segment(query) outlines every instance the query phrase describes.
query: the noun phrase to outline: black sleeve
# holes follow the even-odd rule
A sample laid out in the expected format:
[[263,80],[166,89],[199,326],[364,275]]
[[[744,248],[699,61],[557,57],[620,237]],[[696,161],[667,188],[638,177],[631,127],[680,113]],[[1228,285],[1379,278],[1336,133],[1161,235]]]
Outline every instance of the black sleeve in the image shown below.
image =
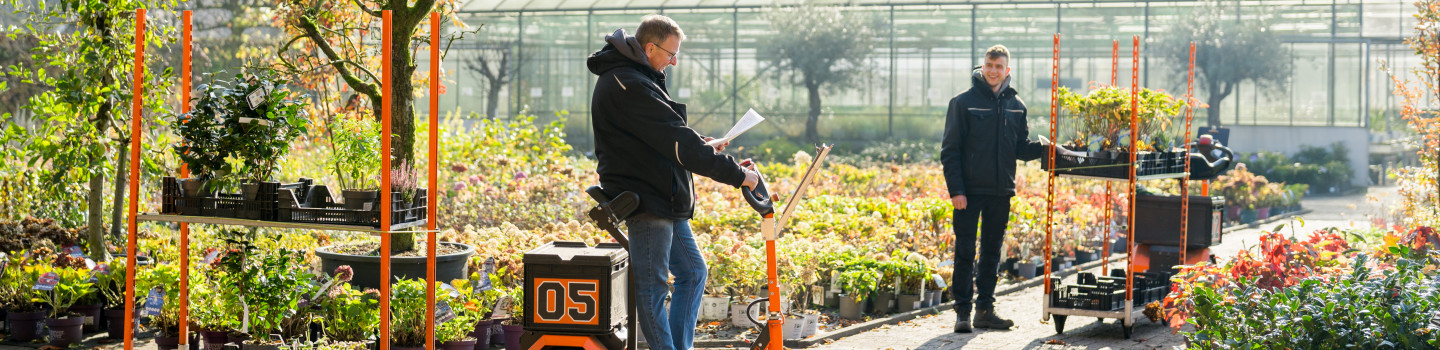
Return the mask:
[[619,101],[626,101],[627,114],[614,120],[621,127],[633,133],[648,146],[662,154],[668,155],[683,168],[693,173],[708,177],[722,183],[737,187],[741,186],[745,177],[744,171],[731,156],[716,152],[713,147],[706,145],[699,134],[687,126],[677,111],[665,101],[654,84],[637,82],[628,88],[621,88],[618,93]]
[[1044,156],[1048,156],[1048,148],[1037,140],[1032,141],[1028,139],[1028,108],[1022,102],[1017,100],[1017,102],[1025,113],[1019,121],[1021,127],[1016,132],[1015,138],[1016,142],[1015,146],[1017,159],[1023,161],[1029,161],[1038,159]]
[[963,139],[968,131],[966,124],[962,118],[968,117],[966,108],[959,102],[960,98],[956,97],[951,100],[946,113],[945,129],[941,149],[941,161],[945,180],[950,197],[965,194],[965,187],[962,169],[962,161],[964,157]]

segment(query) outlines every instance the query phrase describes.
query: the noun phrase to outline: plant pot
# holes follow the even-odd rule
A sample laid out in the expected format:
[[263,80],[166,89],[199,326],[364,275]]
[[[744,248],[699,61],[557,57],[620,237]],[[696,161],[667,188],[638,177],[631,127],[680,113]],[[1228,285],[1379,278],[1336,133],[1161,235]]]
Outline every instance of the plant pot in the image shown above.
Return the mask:
[[891,313],[894,298],[893,294],[881,292],[883,293],[877,293],[873,299],[874,303],[872,309],[873,312],[883,315]]
[[370,204],[372,210],[379,205],[378,204],[379,191],[347,190],[342,191],[343,202],[346,209],[353,210],[364,210],[366,202]]
[[1262,207],[1264,208],[1260,208],[1256,209],[1257,214],[1257,218],[1262,220],[1270,217],[1271,215],[1271,207]]
[[943,299],[943,291],[939,290],[932,290],[934,291],[929,291],[930,295],[929,301],[930,299],[932,302],[930,306],[931,307],[937,306],[941,304]]
[[404,346],[400,346],[392,344],[389,349],[398,350],[426,350],[426,347],[422,346],[416,347]]
[[492,346],[497,345],[503,345],[505,341],[504,335],[504,331],[502,325],[505,319],[492,319],[491,322],[492,322],[490,330],[490,343]]
[[798,339],[802,339],[806,337],[804,334],[804,326],[805,318],[798,316],[786,316],[782,327],[783,335],[783,339],[789,340]]
[[242,348],[243,349],[245,341],[250,340],[252,336],[245,334],[241,333],[233,333],[227,334],[227,344],[234,345]]
[[475,349],[477,341],[474,338],[469,340],[461,340],[445,342],[441,344],[441,348],[445,350],[471,350]]
[[[116,308],[114,309],[105,309],[103,312],[106,319],[106,327],[109,339],[123,339],[125,327],[124,317],[125,317],[123,308]],[[139,334],[136,330],[135,334]]]
[[157,335],[154,339],[156,345],[159,350],[174,350],[178,349],[179,345],[179,338],[174,336]]
[[921,295],[917,294],[903,294],[898,297],[898,308],[899,312],[903,313],[915,310],[921,308]]
[[[136,259],[136,264],[140,266],[150,266],[154,264],[154,262],[152,258],[148,256],[138,256]],[[123,252],[118,253],[113,253],[111,254],[114,260],[123,262],[127,260],[128,255]]]
[[844,294],[841,294],[839,298],[840,299],[839,312],[841,318],[852,320],[860,320],[863,313],[864,313],[862,301],[856,299],[856,297]]
[[205,197],[205,193],[202,193],[204,187],[207,182],[198,178],[186,178],[184,179],[179,179],[178,182],[182,189],[182,196],[189,198],[198,198]]
[[[730,304],[730,318],[733,326],[745,328],[759,327],[753,323],[747,315],[748,308],[750,303],[758,298],[748,298],[743,301],[736,301]],[[758,319],[759,308],[757,305],[756,313],[750,313]]]
[[222,331],[202,331],[200,332],[202,339],[204,350],[224,350],[225,345],[229,342],[228,336],[228,332]]
[[1034,278],[1037,274],[1036,273],[1036,264],[1032,262],[1022,262],[1017,264],[1018,268],[1019,275],[1021,278],[1028,279]]
[[1234,206],[1227,206],[1224,220],[1231,221],[1241,221],[1241,215],[1242,207],[1236,205]]
[[522,325],[507,325],[502,325],[505,335],[505,344],[507,350],[522,350],[521,337],[524,332]]
[[246,340],[242,342],[242,349],[247,350],[278,350],[284,345],[283,343],[262,341],[256,340]]
[[489,349],[491,342],[491,330],[492,322],[489,320],[482,320],[477,323],[473,331],[467,335],[475,338],[476,342],[472,345],[474,350],[484,350]]
[[1257,221],[1257,211],[1252,209],[1245,209],[1240,212],[1240,219],[1242,223],[1251,223]]
[[1001,263],[1000,268],[1001,273],[1008,273],[1012,275],[1019,275],[1016,267],[1019,261],[1019,258],[1009,258]]
[[83,330],[87,332],[94,332],[99,330],[99,321],[102,304],[91,304],[89,305],[75,305],[70,307],[67,311],[83,316]]
[[7,324],[9,331],[9,340],[16,342],[26,342],[41,338],[46,334],[40,333],[44,330],[45,312],[41,311],[33,311],[31,312],[8,312],[6,316]]
[[[350,265],[354,272],[352,283],[354,287],[360,290],[367,288],[379,289],[380,279],[379,275],[380,257],[343,254],[333,252],[334,245],[314,249],[321,262],[321,271],[333,271],[341,265]],[[436,281],[447,281],[468,278],[468,270],[467,263],[474,250],[471,246],[459,243],[441,242],[440,244],[461,248],[461,253],[436,256]],[[425,278],[427,271],[426,257],[391,257],[391,273],[398,278]]]
[[47,318],[44,323],[49,330],[50,345],[66,349],[69,345],[83,341],[83,330],[85,319],[83,316],[73,316],[62,318]]
[[839,294],[832,291],[827,290],[825,293],[825,298],[824,305],[825,307],[834,309],[839,307]]
[[722,320],[728,317],[728,308],[730,304],[730,298],[727,296],[715,296],[707,295],[702,297],[702,301],[700,309],[699,320],[704,321],[711,321]]

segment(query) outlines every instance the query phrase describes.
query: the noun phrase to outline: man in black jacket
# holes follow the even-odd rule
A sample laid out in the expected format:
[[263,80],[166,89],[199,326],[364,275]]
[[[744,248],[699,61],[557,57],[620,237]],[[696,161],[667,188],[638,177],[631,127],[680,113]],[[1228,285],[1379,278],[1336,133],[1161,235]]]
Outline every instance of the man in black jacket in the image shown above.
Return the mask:
[[[971,331],[972,296],[975,289],[979,291],[973,323],[974,328],[1008,329],[1015,324],[994,314],[994,291],[1004,234],[1009,220],[1010,202],[1015,193],[1016,160],[1036,160],[1048,149],[1049,141],[1042,136],[1039,141],[1028,141],[1027,108],[1012,86],[1008,63],[1010,53],[1002,44],[987,49],[984,65],[974,70],[972,76],[972,88],[951,100],[947,112],[941,159],[949,196],[954,207],[953,226],[956,235],[954,271],[952,289],[957,317],[954,329],[957,333]],[[973,276],[976,269],[976,221],[981,221],[978,276]]]
[[[631,273],[635,274],[639,324],[651,349],[690,349],[708,270],[693,237],[688,221],[694,215],[693,172],[732,186],[753,187],[760,178],[753,165],[748,168],[740,167],[732,157],[720,153],[726,145],[708,146],[709,140],[687,126],[686,106],[671,99],[667,92],[664,69],[678,62],[677,55],[685,36],[673,19],[658,15],[645,16],[634,37],[626,36],[623,28],[606,37],[606,45],[588,58],[587,65],[591,72],[599,76],[593,93],[592,116],[598,162],[597,172],[603,189],[611,196],[627,191],[638,193],[641,203],[635,215],[625,219],[631,240]],[[664,300],[669,290],[667,281],[673,272],[675,280],[669,311],[665,310]]]

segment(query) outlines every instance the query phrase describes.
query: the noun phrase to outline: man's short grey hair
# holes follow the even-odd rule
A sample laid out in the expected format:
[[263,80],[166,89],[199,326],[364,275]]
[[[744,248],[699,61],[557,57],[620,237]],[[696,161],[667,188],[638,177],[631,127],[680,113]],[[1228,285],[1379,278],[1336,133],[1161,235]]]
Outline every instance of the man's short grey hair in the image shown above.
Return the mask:
[[666,16],[657,14],[652,14],[644,17],[636,32],[636,38],[642,45],[648,43],[660,44],[672,36],[677,36],[681,40],[685,40],[686,36],[676,22],[672,19]]

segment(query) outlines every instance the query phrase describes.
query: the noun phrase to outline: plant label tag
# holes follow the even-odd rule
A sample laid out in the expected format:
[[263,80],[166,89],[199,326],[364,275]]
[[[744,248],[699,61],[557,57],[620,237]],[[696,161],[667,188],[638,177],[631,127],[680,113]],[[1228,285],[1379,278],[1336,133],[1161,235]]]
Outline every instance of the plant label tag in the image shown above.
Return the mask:
[[497,300],[496,305],[492,308],[493,314],[492,318],[501,318],[501,319],[509,317],[509,309],[512,302],[512,298],[508,296],[504,296]]
[[830,291],[836,293],[840,293],[840,287],[836,282],[838,279],[839,271],[832,271],[830,275]]
[[39,277],[33,289],[36,290],[49,291],[53,290],[58,283],[58,275],[54,272],[48,272],[43,275]]
[[362,210],[366,211],[370,211],[375,209],[372,207],[372,203],[366,202],[368,203],[363,203],[362,208]]
[[825,299],[825,289],[820,286],[811,286],[811,304],[815,306],[823,306]]
[[67,254],[72,257],[84,257],[85,255],[82,250],[79,246],[68,246],[63,248],[63,251]]
[[331,289],[333,285],[339,279],[329,279],[325,284],[318,289],[310,299],[311,300],[317,300],[323,294],[327,293]]
[[439,301],[436,306],[434,319],[436,323],[434,324],[438,326],[456,318],[457,316],[450,305],[445,301]]
[[932,277],[937,286],[942,290],[948,287],[948,286],[942,277],[938,274],[932,274]]
[[202,262],[207,265],[213,263],[218,257],[220,252],[217,250],[211,250],[206,253],[205,257],[203,258]]
[[441,288],[448,293],[451,298],[457,298],[460,296],[460,292],[456,288],[451,285],[447,283],[441,283]]
[[158,316],[160,313],[165,301],[165,293],[164,289],[157,286],[157,287],[151,289],[145,300],[142,316]]
[[899,295],[898,294],[900,293],[900,289],[902,284],[901,278],[897,275],[894,280],[893,287],[894,285],[894,290],[893,294]]
[[258,110],[266,101],[268,97],[270,89],[261,87],[251,92],[246,97],[247,103],[252,110]]
[[87,269],[91,270],[95,269],[97,265],[95,261],[91,259],[87,258],[84,259]]
[[481,277],[475,285],[474,290],[475,293],[480,293],[493,289],[493,285],[490,276],[495,270],[495,259],[492,257],[486,259],[482,270]]
[[937,268],[942,268],[954,265],[954,261],[952,260],[946,260],[937,264]]

